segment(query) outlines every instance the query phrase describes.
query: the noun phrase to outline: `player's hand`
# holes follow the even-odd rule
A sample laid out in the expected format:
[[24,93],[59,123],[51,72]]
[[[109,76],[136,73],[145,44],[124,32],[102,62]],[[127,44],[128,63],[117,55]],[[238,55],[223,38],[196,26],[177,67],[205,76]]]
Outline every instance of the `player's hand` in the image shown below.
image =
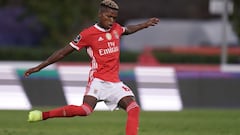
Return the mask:
[[33,67],[35,68],[31,68],[26,71],[25,70],[24,77],[27,77],[31,74],[39,71],[41,70],[37,67]]
[[151,18],[145,22],[146,28],[150,26],[154,26],[157,25],[160,21],[160,19],[156,18]]

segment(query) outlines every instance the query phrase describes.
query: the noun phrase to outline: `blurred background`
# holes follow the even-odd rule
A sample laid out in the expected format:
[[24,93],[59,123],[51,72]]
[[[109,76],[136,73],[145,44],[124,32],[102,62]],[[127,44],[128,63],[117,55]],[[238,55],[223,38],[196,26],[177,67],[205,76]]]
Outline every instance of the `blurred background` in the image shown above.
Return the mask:
[[[130,85],[137,95],[138,101],[145,110],[180,110],[186,108],[240,108],[240,39],[240,0],[180,0],[116,0],[120,7],[118,22],[122,25],[126,25],[139,23],[151,17],[156,17],[160,18],[160,22],[157,26],[145,29],[135,34],[123,37],[121,41],[121,70],[120,75],[123,81]],[[100,0],[64,0],[60,1],[56,0],[0,0],[0,95],[0,104],[9,101],[9,106],[4,104],[0,105],[0,109],[28,109],[34,106],[56,106],[66,104],[82,102],[73,94],[82,93],[78,91],[78,87],[84,89],[87,79],[77,80],[82,77],[78,68],[87,67],[88,57],[84,49],[79,53],[75,52],[60,62],[49,67],[44,71],[37,75],[27,79],[22,77],[23,72],[28,68],[33,66],[44,60],[56,50],[66,45],[84,28],[92,25],[97,22],[97,10]],[[56,97],[53,103],[52,96]],[[145,72],[146,76],[140,73]],[[164,103],[160,105],[155,103]],[[66,72],[70,70],[74,72]],[[42,101],[43,98],[47,100]]]

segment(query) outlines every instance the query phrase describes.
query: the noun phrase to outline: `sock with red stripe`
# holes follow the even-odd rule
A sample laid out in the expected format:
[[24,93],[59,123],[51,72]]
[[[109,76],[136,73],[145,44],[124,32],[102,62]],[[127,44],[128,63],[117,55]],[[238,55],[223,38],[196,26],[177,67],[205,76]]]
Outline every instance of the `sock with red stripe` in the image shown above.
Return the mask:
[[65,107],[58,108],[45,112],[42,113],[43,119],[44,120],[49,119],[47,118],[63,117],[68,117],[81,116],[85,116],[89,115],[93,111],[92,107],[87,104],[84,104],[80,106],[73,105],[63,106]]
[[137,135],[138,133],[139,122],[139,118],[140,108],[136,102],[135,101],[131,103],[130,103],[127,108],[126,110],[128,115],[127,119],[126,128],[126,135]]

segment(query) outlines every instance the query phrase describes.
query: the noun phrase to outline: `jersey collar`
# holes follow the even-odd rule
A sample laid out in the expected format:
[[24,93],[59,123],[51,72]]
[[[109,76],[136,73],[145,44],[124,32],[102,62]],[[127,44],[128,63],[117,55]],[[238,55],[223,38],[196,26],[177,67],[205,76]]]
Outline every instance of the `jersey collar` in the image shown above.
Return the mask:
[[93,26],[100,31],[105,32],[107,32],[111,30],[109,29],[107,30],[101,27],[100,27],[97,23]]

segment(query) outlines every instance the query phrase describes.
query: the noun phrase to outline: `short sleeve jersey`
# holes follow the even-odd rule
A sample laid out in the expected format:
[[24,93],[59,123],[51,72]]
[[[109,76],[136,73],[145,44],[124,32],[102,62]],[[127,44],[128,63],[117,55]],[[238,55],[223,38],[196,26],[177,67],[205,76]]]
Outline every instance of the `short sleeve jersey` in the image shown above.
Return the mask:
[[92,59],[91,63],[91,67],[89,79],[91,80],[93,78],[98,78],[107,81],[114,82],[118,82],[120,81],[119,76],[119,68],[120,60],[119,62],[120,48],[120,38],[122,34],[125,30],[125,28],[121,26],[117,23],[114,23],[110,30],[106,30],[100,27],[96,24],[80,32],[80,34],[72,41],[70,43],[71,46],[76,49],[79,50],[82,48],[87,48],[87,52],[91,59]]

